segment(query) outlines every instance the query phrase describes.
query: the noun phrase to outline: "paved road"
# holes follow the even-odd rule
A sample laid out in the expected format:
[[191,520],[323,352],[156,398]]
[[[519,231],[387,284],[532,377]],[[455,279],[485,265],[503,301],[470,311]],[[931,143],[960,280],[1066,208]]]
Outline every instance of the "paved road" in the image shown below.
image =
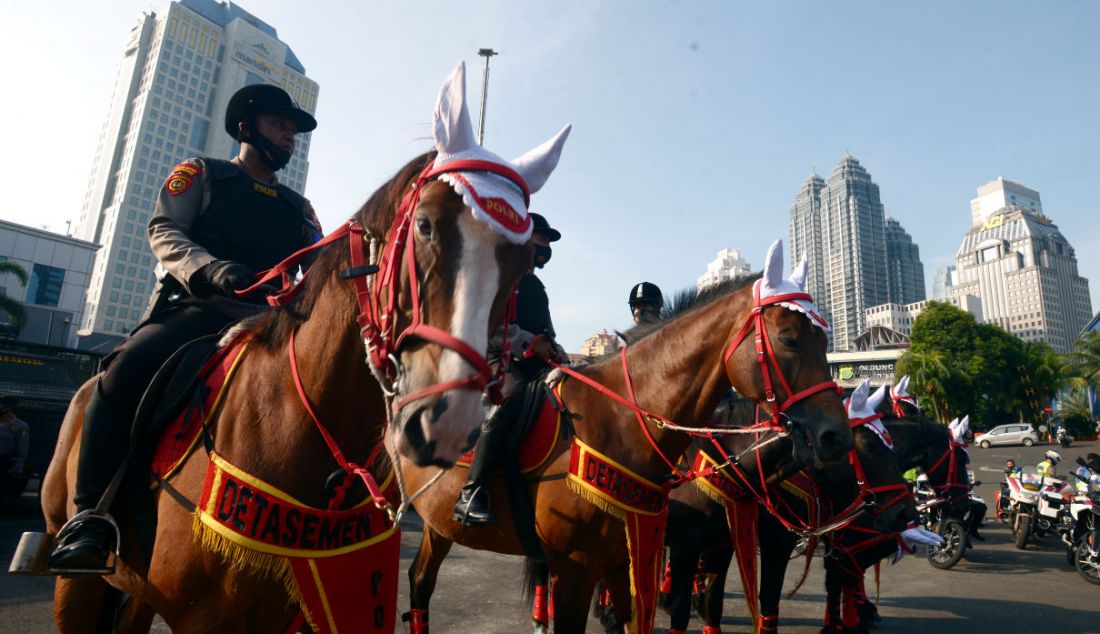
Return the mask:
[[[1065,562],[1059,543],[1049,537],[1021,552],[1013,547],[1009,530],[992,520],[983,531],[988,541],[980,544],[950,572],[933,569],[923,558],[907,558],[896,566],[883,566],[880,608],[883,619],[878,631],[894,633],[977,633],[1026,632],[1039,633],[1100,632],[1100,587],[1085,583]],[[522,562],[518,559],[456,547],[444,564],[431,615],[433,631],[496,634],[530,631],[528,612],[519,599]],[[0,574],[0,632],[52,632],[51,607],[52,583],[47,579],[16,578]],[[823,573],[819,562],[798,597],[782,604],[782,631],[794,634],[817,634],[823,614]],[[1005,458],[1012,457],[1020,464],[1036,464],[1048,446],[970,449],[981,495],[991,504]],[[7,560],[21,532],[41,528],[34,497],[26,496],[15,505],[0,509],[0,558]],[[738,581],[728,582],[724,632],[750,632]],[[419,536],[415,517],[410,519],[403,536],[402,563],[406,568],[415,552]],[[1078,454],[1100,450],[1099,443],[1084,443],[1062,452],[1069,465]],[[667,616],[658,614],[658,632],[668,625]],[[403,587],[399,606],[407,607],[407,587]],[[595,621],[590,619],[589,632],[601,631]],[[700,632],[698,621],[693,619],[690,632]],[[168,631],[161,623],[155,630]]]

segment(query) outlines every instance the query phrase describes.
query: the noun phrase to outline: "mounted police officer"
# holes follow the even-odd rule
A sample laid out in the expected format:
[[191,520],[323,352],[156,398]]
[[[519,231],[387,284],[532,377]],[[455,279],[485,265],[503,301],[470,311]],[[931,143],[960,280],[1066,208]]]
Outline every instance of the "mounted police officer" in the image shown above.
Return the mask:
[[635,324],[647,324],[659,322],[664,304],[663,296],[658,286],[650,282],[645,281],[637,284],[631,289],[628,302]]
[[[500,408],[484,423],[469,470],[467,482],[461,490],[454,510],[453,519],[467,526],[477,527],[494,525],[498,518],[490,511],[488,492],[491,479],[493,457],[498,454],[509,423],[519,415],[527,385],[541,376],[549,367],[546,358],[561,363],[567,362],[567,356],[554,340],[556,336],[550,314],[548,297],[543,284],[531,269],[518,283],[515,324],[523,333],[524,343],[528,349],[521,359],[512,359],[509,369],[518,381]],[[531,213],[533,228],[531,240],[535,248],[533,263],[534,268],[543,268],[553,255],[550,243],[561,239],[561,233],[552,228],[541,214]]]
[[313,116],[297,107],[286,92],[275,86],[259,84],[240,89],[228,102],[224,130],[240,143],[240,152],[232,161],[193,157],[174,167],[161,190],[148,229],[151,250],[158,260],[158,284],[149,315],[109,357],[85,409],[74,500],[78,512],[58,533],[58,544],[49,561],[51,571],[59,573],[107,574],[109,554],[116,549],[114,522],[99,502],[129,451],[132,421],[148,380],[177,348],[199,337],[218,333],[234,322],[262,310],[262,297],[239,298],[235,293],[252,285],[258,272],[272,267],[294,252],[319,240],[320,227],[309,201],[277,181],[275,173],[287,165],[295,148],[295,134],[312,131],[317,125]]

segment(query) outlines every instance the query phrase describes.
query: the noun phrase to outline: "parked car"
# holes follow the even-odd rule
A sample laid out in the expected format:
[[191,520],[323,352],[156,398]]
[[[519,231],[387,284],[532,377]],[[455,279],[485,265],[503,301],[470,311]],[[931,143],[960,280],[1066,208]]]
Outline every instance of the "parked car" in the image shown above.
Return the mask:
[[977,434],[974,439],[974,444],[984,448],[996,445],[1013,445],[1020,444],[1029,447],[1039,442],[1039,436],[1030,424],[1007,424],[995,427],[987,432]]

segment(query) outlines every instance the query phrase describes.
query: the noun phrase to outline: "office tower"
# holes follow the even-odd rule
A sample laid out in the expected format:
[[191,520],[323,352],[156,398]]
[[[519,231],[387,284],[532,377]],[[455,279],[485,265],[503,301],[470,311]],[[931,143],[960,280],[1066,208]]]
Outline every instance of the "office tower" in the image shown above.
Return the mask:
[[[232,2],[224,3],[213,0],[182,0],[170,2],[163,13],[145,13],[137,20],[125,44],[110,106],[106,114],[88,184],[76,237],[102,245],[93,267],[84,313],[78,332],[82,347],[92,347],[120,339],[136,325],[145,312],[154,281],[155,260],[149,248],[146,228],[160,188],[174,165],[189,157],[200,156],[227,159],[236,155],[240,145],[224,131],[224,111],[231,95],[246,84],[267,83],[283,87],[304,110],[315,112],[319,85],[305,76],[305,69],[291,49],[279,39],[274,28]],[[309,166],[310,134],[302,134],[290,164],[278,173],[281,183],[303,193]]]

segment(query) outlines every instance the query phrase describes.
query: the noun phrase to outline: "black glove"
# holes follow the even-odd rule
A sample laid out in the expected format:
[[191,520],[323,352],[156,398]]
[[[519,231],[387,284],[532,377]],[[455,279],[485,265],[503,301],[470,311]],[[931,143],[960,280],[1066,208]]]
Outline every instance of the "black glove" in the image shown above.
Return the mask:
[[242,264],[233,261],[217,260],[203,267],[202,272],[205,283],[213,292],[217,292],[234,299],[239,299],[234,291],[244,289],[252,285],[256,279],[253,272]]
[[1076,463],[1080,466],[1088,468],[1086,462],[1082,457],[1078,456],[1076,459]]

